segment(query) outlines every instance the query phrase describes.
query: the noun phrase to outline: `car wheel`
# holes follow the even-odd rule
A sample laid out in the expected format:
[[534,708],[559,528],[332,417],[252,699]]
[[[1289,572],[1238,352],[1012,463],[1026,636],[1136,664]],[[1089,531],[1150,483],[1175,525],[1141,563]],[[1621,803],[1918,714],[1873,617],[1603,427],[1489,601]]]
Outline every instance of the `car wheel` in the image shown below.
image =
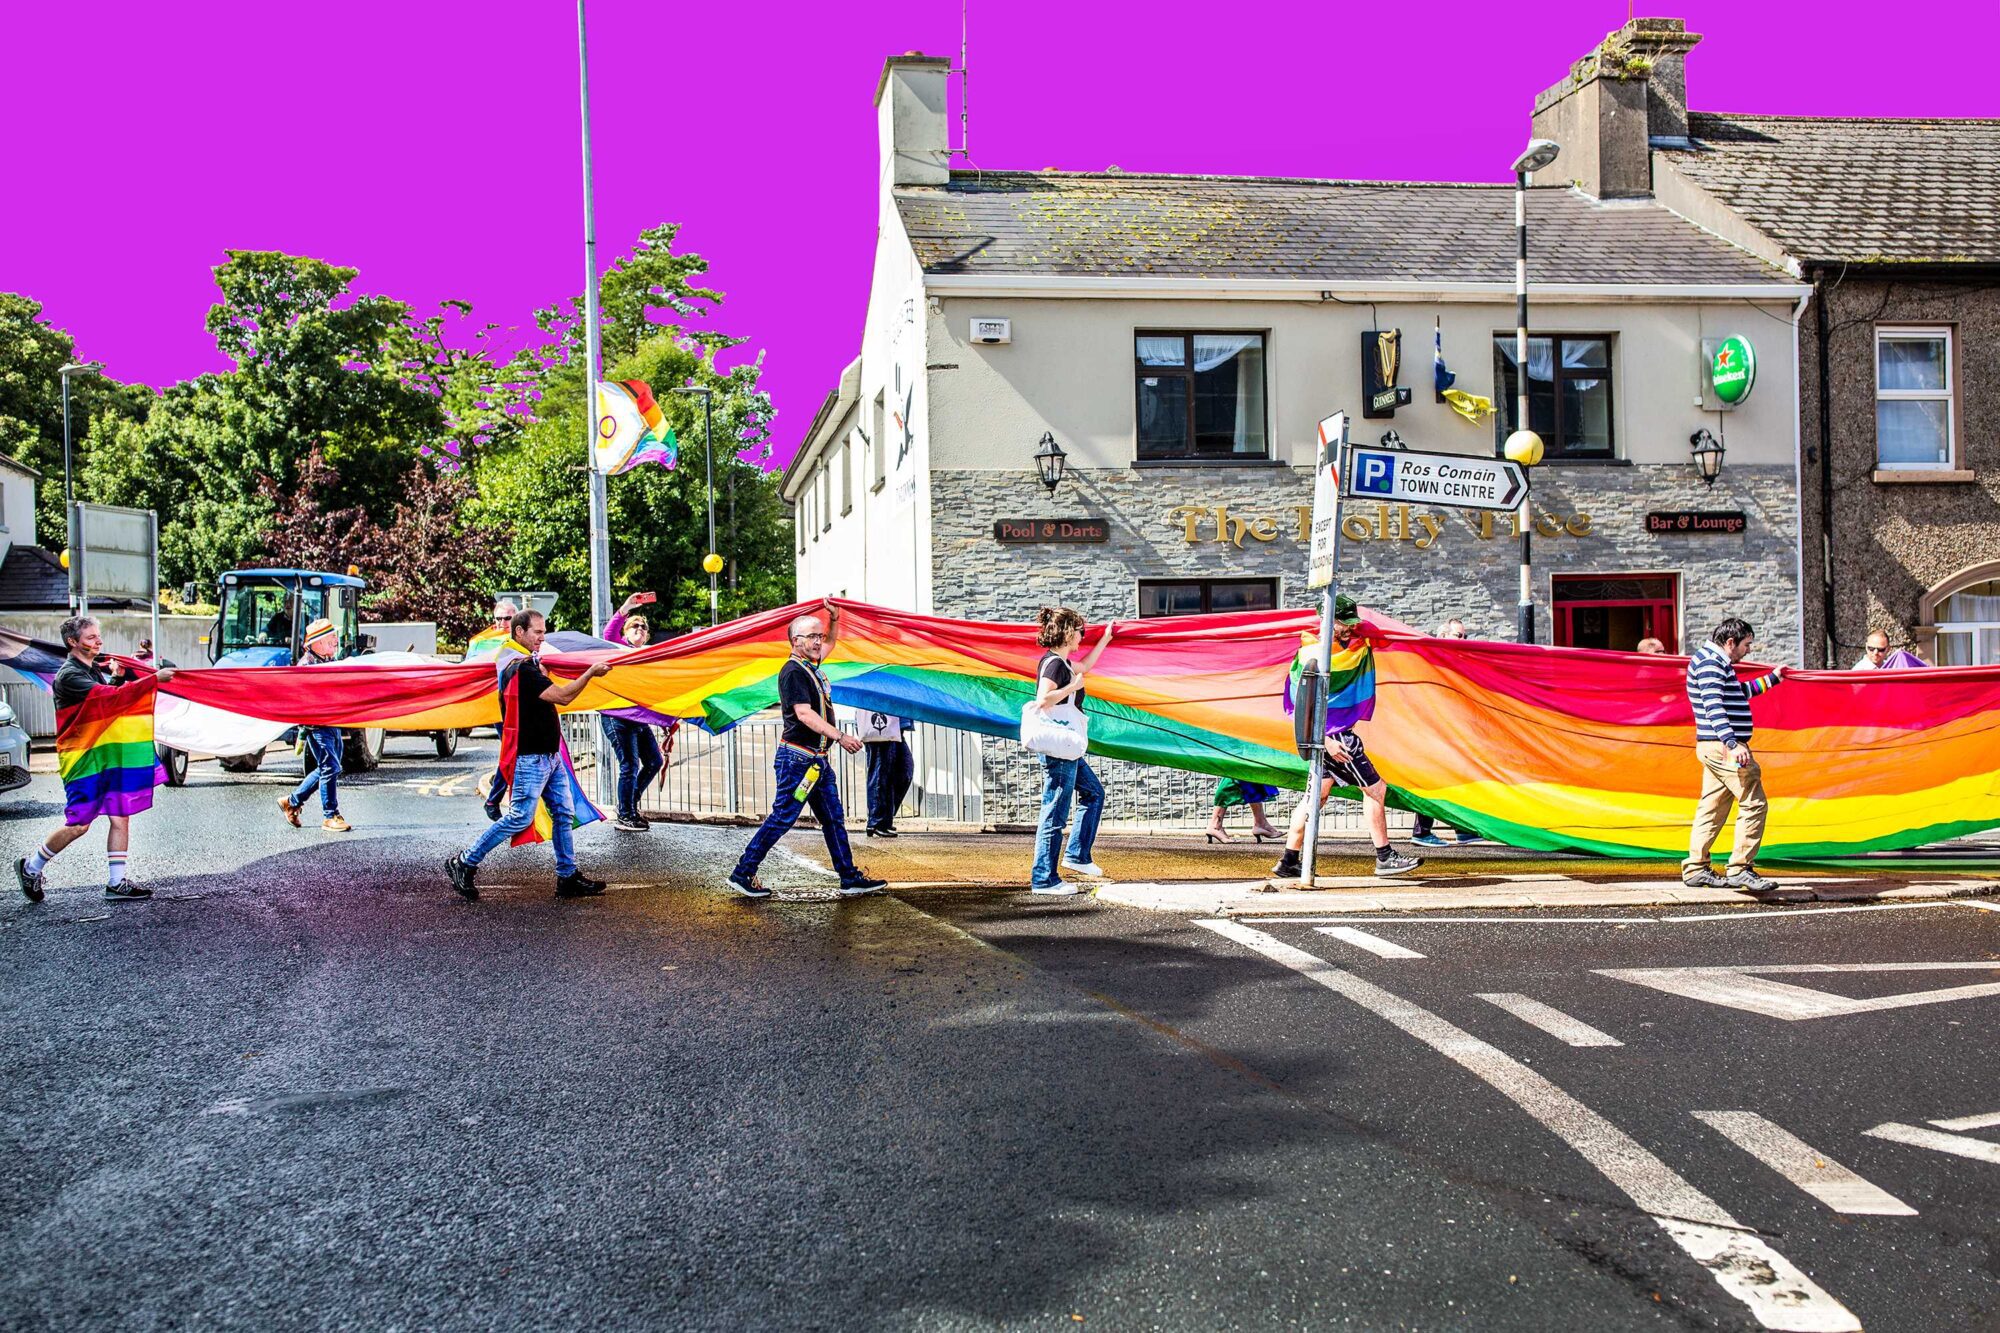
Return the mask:
[[217,763],[225,771],[233,773],[247,773],[257,771],[264,757],[264,751],[258,751],[250,754],[218,757]]
[[446,759],[453,757],[457,751],[460,734],[457,730],[445,730],[434,733],[434,738],[436,753],[439,758]]
[[156,747],[156,754],[166,777],[167,785],[171,787],[182,787],[186,785],[188,761],[187,753],[164,745]]

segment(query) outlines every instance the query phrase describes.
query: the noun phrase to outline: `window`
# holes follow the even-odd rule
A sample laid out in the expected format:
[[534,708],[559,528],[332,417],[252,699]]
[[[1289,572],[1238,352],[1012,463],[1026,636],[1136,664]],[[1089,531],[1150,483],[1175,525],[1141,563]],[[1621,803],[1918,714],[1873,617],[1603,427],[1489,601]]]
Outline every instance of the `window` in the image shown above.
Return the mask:
[[1678,653],[1678,601],[1679,579],[1678,575],[1586,574],[1553,576],[1554,643],[1564,646],[1633,651],[1643,638],[1658,638],[1668,653]]
[[841,514],[844,516],[852,510],[853,474],[853,451],[851,438],[843,441],[841,453]]
[[1972,585],[1945,599],[1936,609],[1936,661],[1939,666],[2000,665],[2000,578]]
[[1876,328],[1876,408],[1878,468],[1885,469],[1949,470],[1954,464],[1954,429],[1951,331],[1946,328]]
[[1143,618],[1276,609],[1278,586],[1276,579],[1217,579],[1213,580],[1141,580],[1138,593],[1138,615]]
[[832,470],[830,461],[823,461],[817,473],[819,514],[821,531],[830,531],[833,522],[832,493]]
[[1136,335],[1137,417],[1137,452],[1139,459],[1243,459],[1268,457],[1263,333],[1202,333],[1142,332]]
[[871,431],[873,489],[880,490],[886,479],[886,448],[887,424],[885,394],[879,391],[873,403]]
[[[1542,436],[1548,457],[1554,459],[1613,458],[1613,393],[1609,338],[1601,335],[1532,336],[1529,341],[1529,426]],[[1514,431],[1518,394],[1515,335],[1495,335],[1496,446]]]

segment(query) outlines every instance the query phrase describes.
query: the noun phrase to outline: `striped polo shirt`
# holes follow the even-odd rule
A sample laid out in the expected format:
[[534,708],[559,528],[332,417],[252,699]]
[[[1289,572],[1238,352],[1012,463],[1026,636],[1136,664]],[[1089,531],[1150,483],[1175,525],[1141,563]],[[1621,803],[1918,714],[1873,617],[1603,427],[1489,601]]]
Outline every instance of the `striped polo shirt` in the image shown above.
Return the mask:
[[1697,742],[1712,741],[1728,746],[1748,745],[1754,730],[1748,699],[1769,689],[1779,681],[1775,672],[1745,683],[1740,680],[1723,647],[1711,642],[1702,644],[1690,658],[1687,673],[1687,694],[1695,718]]

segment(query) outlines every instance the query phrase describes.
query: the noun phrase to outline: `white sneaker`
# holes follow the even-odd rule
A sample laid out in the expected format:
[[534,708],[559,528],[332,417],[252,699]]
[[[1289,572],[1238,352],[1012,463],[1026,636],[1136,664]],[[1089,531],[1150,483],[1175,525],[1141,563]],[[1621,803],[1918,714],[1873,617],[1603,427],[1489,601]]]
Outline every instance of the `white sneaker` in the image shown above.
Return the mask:
[[1061,868],[1089,877],[1103,877],[1105,873],[1094,861],[1079,863],[1064,859],[1060,863]]
[[1066,883],[1059,883],[1054,885],[1043,887],[1032,887],[1030,892],[1036,895],[1051,896],[1076,896],[1082,891],[1074,885]]

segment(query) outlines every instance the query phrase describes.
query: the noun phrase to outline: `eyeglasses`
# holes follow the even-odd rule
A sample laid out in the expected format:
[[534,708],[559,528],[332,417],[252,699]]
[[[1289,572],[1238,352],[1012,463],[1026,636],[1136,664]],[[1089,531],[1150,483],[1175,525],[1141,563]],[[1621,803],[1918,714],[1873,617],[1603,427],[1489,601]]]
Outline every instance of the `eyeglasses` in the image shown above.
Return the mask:
[[1870,654],[1886,654],[1889,650],[1886,645],[1881,646],[1867,645],[1865,651]]
[[825,637],[825,633],[811,633],[794,637],[799,641],[824,641]]

